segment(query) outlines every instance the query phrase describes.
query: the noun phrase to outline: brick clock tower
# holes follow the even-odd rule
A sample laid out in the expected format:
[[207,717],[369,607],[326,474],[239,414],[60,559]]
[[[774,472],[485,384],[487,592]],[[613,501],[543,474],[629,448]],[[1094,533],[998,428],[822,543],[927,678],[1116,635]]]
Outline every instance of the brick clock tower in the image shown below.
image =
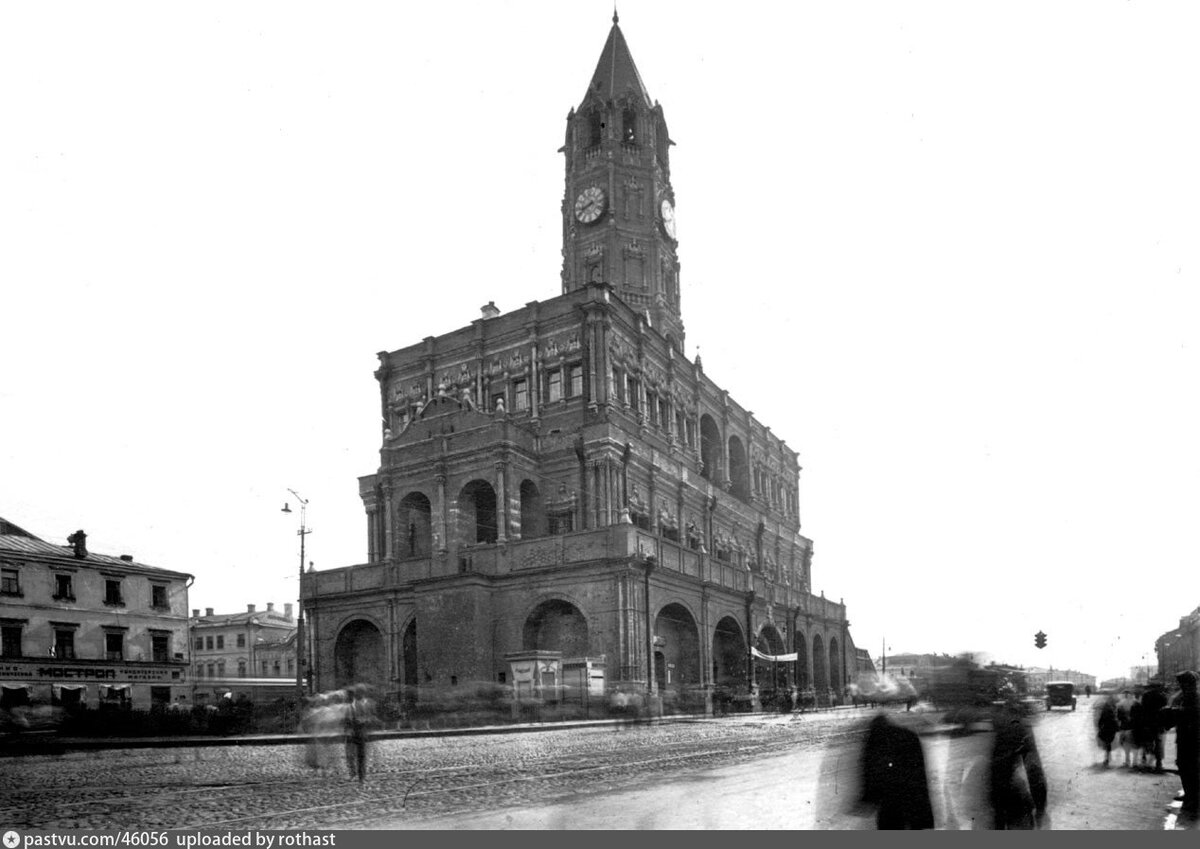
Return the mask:
[[845,604],[811,593],[812,542],[800,532],[798,454],[684,354],[669,137],[663,109],[649,97],[615,17],[585,95],[566,120],[562,292],[505,313],[490,302],[470,324],[378,354],[381,427],[379,468],[358,480],[367,520],[367,562],[303,575],[302,597],[318,691],[366,681],[406,703],[452,703],[483,685],[511,694],[514,707],[539,698],[565,716],[582,711],[594,716],[631,699],[655,712],[703,712],[725,707],[835,703],[857,670]]
[[662,106],[650,99],[614,13],[613,24],[583,100],[568,115],[564,148],[566,173],[563,203],[563,294],[593,283],[608,282],[625,302],[641,313],[682,354],[684,333],[680,309],[679,267],[674,212],[675,197],[670,178],[669,149],[671,142]]

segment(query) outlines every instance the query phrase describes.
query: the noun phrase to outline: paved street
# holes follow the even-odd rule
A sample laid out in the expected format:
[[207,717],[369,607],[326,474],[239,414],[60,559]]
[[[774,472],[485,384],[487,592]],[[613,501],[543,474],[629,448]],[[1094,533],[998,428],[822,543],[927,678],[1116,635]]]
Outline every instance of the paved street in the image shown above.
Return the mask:
[[[701,721],[474,736],[379,740],[373,746],[370,777],[364,786],[350,780],[340,751],[335,751],[333,774],[322,775],[304,766],[301,745],[172,749],[132,749],[6,758],[0,771],[0,824],[20,828],[197,828],[580,829],[620,827],[648,829],[840,829],[873,827],[871,814],[854,808],[862,730],[871,713],[864,710],[790,716],[743,716]],[[1089,713],[1081,706],[1080,712],[1037,715],[1036,732],[1046,760],[1054,828],[1082,829],[1163,829],[1166,807],[1179,785],[1176,776],[1097,766]],[[982,828],[987,821],[979,779],[992,734],[953,736],[940,732],[936,713],[896,716],[922,730],[938,828]]]

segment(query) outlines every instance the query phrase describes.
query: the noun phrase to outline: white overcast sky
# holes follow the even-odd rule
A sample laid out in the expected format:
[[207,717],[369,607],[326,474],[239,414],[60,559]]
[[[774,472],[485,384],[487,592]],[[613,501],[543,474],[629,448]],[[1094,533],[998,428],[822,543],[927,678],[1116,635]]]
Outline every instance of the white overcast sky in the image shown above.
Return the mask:
[[[801,455],[802,531],[814,540],[813,588],[846,602],[856,643],[872,652],[981,650],[1007,663],[1071,666],[1106,678],[1153,659],[1154,639],[1200,604],[1195,535],[1200,508],[1200,120],[1197,111],[1199,6],[1191,2],[622,2],[620,23],[650,94],[663,105],[672,136],[688,356]],[[291,487],[309,499],[307,556],[323,569],[366,561],[366,524],[356,478],[376,471],[380,437],[376,355],[468,324],[488,300],[505,311],[559,294],[564,117],[581,100],[612,22],[609,2],[446,2],[442,3],[3,3],[0,19],[0,515],[55,543],[83,527],[93,549],[195,574],[189,606],[229,611],[295,600],[299,517],[279,513]],[[1031,646],[1037,629],[1050,635],[1046,651]]]

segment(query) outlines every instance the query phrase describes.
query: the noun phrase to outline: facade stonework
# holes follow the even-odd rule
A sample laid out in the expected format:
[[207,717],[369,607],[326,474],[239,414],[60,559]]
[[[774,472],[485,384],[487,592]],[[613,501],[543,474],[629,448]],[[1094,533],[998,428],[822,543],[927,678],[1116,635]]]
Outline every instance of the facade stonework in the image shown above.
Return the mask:
[[585,99],[567,118],[562,295],[502,315],[489,303],[479,318],[461,329],[377,356],[382,426],[379,469],[358,481],[367,517],[367,563],[305,574],[302,595],[316,690],[365,680],[408,699],[474,682],[515,685],[524,652],[553,655],[560,696],[572,670],[587,670],[588,687],[644,695],[652,705],[711,707],[716,693],[753,703],[810,689],[820,703],[840,696],[858,666],[844,606],[810,593],[813,543],[800,532],[798,455],[684,355],[666,122],[661,107],[649,99],[615,19]]

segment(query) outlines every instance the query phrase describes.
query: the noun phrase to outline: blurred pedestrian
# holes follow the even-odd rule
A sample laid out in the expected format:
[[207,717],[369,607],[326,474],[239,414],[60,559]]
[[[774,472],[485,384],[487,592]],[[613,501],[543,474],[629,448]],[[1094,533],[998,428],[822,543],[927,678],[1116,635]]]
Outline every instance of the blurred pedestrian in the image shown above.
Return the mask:
[[1154,682],[1149,685],[1141,700],[1142,708],[1143,736],[1146,753],[1154,758],[1154,771],[1162,772],[1163,753],[1163,712],[1169,703],[1162,683]]
[[375,723],[374,708],[367,686],[363,684],[359,684],[347,690],[346,709],[346,756],[351,778],[357,777],[360,784],[365,782],[367,767],[367,751],[370,730]]
[[989,799],[993,814],[993,827],[998,830],[1039,829],[1050,827],[1047,811],[1048,791],[1045,775],[1032,729],[1028,725],[1019,701],[1012,697],[999,707],[994,719],[995,737],[992,753],[989,789]]
[[1136,700],[1130,690],[1125,690],[1116,706],[1118,722],[1118,740],[1124,755],[1124,766],[1128,767],[1132,765],[1132,756],[1135,748],[1134,731],[1134,716]]
[[1119,722],[1117,714],[1115,699],[1110,695],[1105,695],[1097,705],[1096,712],[1097,739],[1104,753],[1103,765],[1108,766],[1110,762],[1112,745],[1119,729]]
[[923,751],[919,737],[912,730],[896,725],[882,712],[871,721],[862,757],[861,766],[863,787],[861,799],[863,803],[877,808],[877,828],[882,829],[933,829],[934,822]]

